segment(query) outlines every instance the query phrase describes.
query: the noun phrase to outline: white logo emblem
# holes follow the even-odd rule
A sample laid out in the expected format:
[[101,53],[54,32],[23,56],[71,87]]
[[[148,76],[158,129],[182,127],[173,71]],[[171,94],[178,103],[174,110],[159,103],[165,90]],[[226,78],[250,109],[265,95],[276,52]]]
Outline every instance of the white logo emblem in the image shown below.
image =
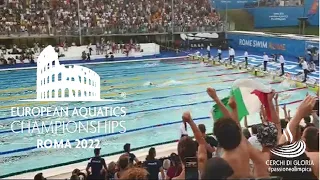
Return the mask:
[[[283,145],[282,147],[272,149],[271,152],[276,155],[282,157],[288,158],[292,158],[297,157],[301,155],[305,152],[306,148],[306,145],[304,141],[302,140],[298,140],[300,141],[295,142],[292,144],[287,145]],[[287,131],[289,135],[289,139],[287,136],[285,132],[284,134],[287,141],[291,140],[290,141],[291,144],[293,141],[293,137],[291,132],[289,128],[289,123],[286,128]]]
[[100,99],[100,76],[95,72],[89,68],[77,65],[72,65],[66,66],[59,63],[58,56],[53,47],[49,45],[41,52],[37,60],[37,98],[32,100],[20,100],[23,101],[117,101],[119,100],[105,99]]

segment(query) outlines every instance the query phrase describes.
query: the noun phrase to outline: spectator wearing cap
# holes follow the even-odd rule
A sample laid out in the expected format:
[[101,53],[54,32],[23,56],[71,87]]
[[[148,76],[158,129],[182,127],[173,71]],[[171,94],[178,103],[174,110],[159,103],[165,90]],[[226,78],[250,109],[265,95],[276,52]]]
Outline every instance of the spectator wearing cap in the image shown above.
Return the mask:
[[204,172],[201,178],[205,180],[217,179],[221,180],[229,178],[234,173],[233,170],[229,164],[223,159],[219,157],[215,157],[208,160],[205,166]]
[[170,167],[171,163],[169,159],[164,159],[163,162],[163,170],[165,178],[163,179],[162,178],[162,174],[160,171],[158,174],[158,178],[159,180],[163,180],[166,179],[167,177],[166,176],[167,172]]
[[[88,179],[104,179],[107,168],[105,161],[101,156],[100,158],[100,148],[96,148],[95,150],[94,148],[94,155],[96,155],[92,158],[90,160],[86,168],[87,173],[88,175]],[[91,172],[90,170],[91,168]]]
[[126,153],[129,157],[129,163],[133,164],[135,161],[135,163],[139,163],[140,162],[135,155],[136,154],[131,153],[131,145],[128,143],[126,143],[123,148],[124,148],[125,155]]
[[207,146],[207,159],[212,158],[212,153],[215,152],[215,148],[218,146],[218,142],[217,141],[214,137],[206,135],[206,128],[204,124],[199,124],[198,127],[200,131],[201,132],[203,137],[206,141],[209,146]]

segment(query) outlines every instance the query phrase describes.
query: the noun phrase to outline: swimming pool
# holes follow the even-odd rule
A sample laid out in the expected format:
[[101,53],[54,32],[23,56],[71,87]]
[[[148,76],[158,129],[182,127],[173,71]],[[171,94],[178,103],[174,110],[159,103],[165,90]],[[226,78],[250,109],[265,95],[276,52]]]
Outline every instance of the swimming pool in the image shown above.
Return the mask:
[[[208,133],[212,132],[213,123],[209,116],[212,105],[210,98],[206,94],[206,88],[210,86],[216,88],[219,96],[224,97],[229,94],[229,90],[234,80],[241,78],[256,78],[245,72],[220,66],[211,67],[198,62],[182,60],[171,60],[153,61],[91,65],[86,66],[100,75],[101,81],[101,98],[110,98],[120,100],[119,102],[46,102],[41,103],[35,102],[24,102],[19,100],[36,98],[36,70],[0,71],[0,157],[1,175],[67,162],[79,159],[91,157],[93,150],[89,148],[85,149],[36,149],[37,139],[66,139],[73,140],[82,138],[91,139],[95,138],[101,140],[102,154],[121,151],[125,143],[131,143],[132,148],[178,139],[181,116],[184,111],[191,110],[193,117],[197,123],[204,123],[207,127]],[[14,122],[23,121],[37,121],[45,124],[54,121],[64,122],[69,121],[79,122],[102,121],[124,121],[127,132],[123,134],[98,132],[92,133],[60,133],[55,134],[49,133],[27,133],[13,133],[12,129],[18,132],[22,125]],[[66,106],[70,109],[81,106],[89,107],[122,106],[126,108],[126,116],[122,117],[20,117],[11,115],[11,107],[25,107],[28,106]],[[280,95],[280,104],[287,104],[293,115],[298,104],[296,102],[303,99],[308,90],[295,88],[286,83],[274,83],[272,85],[276,91],[283,91]],[[258,114],[249,117],[250,122],[255,123],[259,122]],[[264,78],[257,78],[260,82],[271,83],[272,79]],[[122,129],[118,127],[113,132],[117,132]]]

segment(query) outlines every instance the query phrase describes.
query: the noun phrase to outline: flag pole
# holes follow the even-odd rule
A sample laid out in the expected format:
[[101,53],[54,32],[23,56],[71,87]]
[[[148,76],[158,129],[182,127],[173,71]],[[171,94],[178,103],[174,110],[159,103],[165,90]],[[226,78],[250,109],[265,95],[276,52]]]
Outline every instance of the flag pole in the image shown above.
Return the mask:
[[82,45],[82,39],[81,28],[80,13],[80,0],[78,0],[77,3],[78,17],[78,23],[79,27],[78,25],[79,37],[80,45]]

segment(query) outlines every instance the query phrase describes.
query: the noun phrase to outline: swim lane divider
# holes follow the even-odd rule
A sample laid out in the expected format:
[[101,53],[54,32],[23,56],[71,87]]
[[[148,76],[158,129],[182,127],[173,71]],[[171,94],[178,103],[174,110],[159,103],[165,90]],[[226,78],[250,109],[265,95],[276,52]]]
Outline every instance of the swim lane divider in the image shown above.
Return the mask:
[[[134,132],[146,129],[149,129],[162,126],[166,126],[178,123],[181,123],[181,121],[174,121],[176,122],[171,122],[160,124],[148,126],[140,128],[130,129],[132,130],[127,130],[126,133]],[[33,147],[29,147],[17,149],[6,151],[4,151],[0,152],[0,155],[4,155],[16,153],[20,152],[29,151],[37,148],[37,146],[31,146]],[[106,134],[102,134],[94,136],[91,136],[78,139],[80,140],[89,139],[93,139],[98,138],[105,137],[113,135],[121,134],[123,133],[117,132],[113,132],[115,133]],[[299,100],[291,102],[287,103],[283,103],[279,105],[284,105],[293,104],[301,101],[303,100]],[[195,118],[194,120],[200,120],[210,118],[208,117],[203,117],[199,118]],[[75,142],[75,140],[71,140],[68,142],[73,143]],[[65,141],[62,143],[64,144],[67,142]],[[212,101],[208,101],[207,103],[211,102]],[[198,104],[200,103],[195,103]],[[179,107],[178,105],[177,107]]]
[[[157,108],[150,109],[137,111],[131,112],[129,112],[125,115],[135,114],[145,112],[151,112],[153,111],[167,109],[179,107],[191,106],[195,105],[209,103],[213,101],[202,101],[202,102],[186,104],[178,105],[169,106]],[[27,128],[22,128],[24,129],[20,129],[8,130],[0,131],[0,134],[4,134],[16,132],[27,130],[29,129]],[[103,119],[103,118],[107,119],[112,117],[96,117],[94,118],[82,119],[74,122],[84,122],[92,120]],[[278,92],[279,93],[289,91],[293,91],[301,89],[306,89],[304,88],[293,88],[295,89],[291,89]],[[231,88],[226,88],[222,89],[216,90],[219,91],[230,89]],[[50,127],[50,125],[46,125],[43,127]],[[274,82],[273,84],[275,84]]]

